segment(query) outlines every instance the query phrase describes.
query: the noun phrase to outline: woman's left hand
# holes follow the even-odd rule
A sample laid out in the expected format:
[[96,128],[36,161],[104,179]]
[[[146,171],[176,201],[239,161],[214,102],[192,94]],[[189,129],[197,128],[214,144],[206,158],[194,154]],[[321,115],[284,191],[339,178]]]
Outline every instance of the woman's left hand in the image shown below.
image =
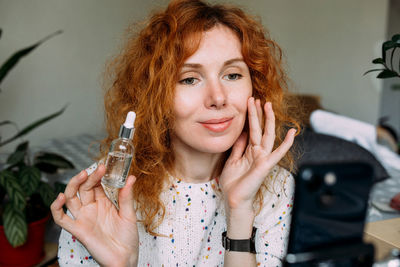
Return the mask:
[[287,134],[283,142],[273,151],[275,136],[275,118],[271,103],[267,102],[264,106],[264,111],[266,115],[265,122],[264,133],[261,126],[262,120],[262,109],[259,100],[255,100],[251,96],[248,100],[248,112],[249,126],[250,136],[248,145],[247,143],[247,133],[243,132],[234,145],[230,156],[226,162],[218,182],[224,195],[226,208],[228,213],[234,210],[246,211],[253,212],[253,203],[257,192],[271,170],[285,155],[292,145],[296,131],[295,129],[290,129]]

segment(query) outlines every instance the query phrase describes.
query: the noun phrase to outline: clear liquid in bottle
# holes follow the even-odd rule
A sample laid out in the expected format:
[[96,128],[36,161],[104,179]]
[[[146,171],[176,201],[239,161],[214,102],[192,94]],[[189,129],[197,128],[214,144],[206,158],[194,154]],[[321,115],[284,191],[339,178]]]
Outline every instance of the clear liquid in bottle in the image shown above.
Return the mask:
[[106,172],[102,180],[103,183],[111,187],[120,188],[124,187],[129,171],[132,160],[132,154],[129,154],[117,151],[109,152],[107,159],[105,167],[106,167]]

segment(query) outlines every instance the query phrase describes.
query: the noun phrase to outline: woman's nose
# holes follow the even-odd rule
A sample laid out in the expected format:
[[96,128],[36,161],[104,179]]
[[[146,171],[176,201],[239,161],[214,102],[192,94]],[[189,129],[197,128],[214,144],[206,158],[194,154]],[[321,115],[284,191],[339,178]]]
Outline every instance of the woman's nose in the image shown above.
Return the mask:
[[224,107],[226,104],[227,98],[226,93],[222,84],[218,81],[212,81],[214,82],[210,82],[207,89],[207,93],[206,104],[208,108],[216,109],[220,109]]

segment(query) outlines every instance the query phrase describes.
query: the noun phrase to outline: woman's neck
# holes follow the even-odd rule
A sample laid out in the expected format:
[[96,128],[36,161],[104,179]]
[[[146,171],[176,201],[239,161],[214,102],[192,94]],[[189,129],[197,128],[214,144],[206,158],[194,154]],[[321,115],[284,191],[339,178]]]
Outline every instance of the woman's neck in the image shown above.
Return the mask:
[[188,183],[200,183],[207,182],[215,178],[216,172],[219,168],[220,161],[224,155],[224,153],[208,153],[196,151],[191,148],[177,144],[174,145],[175,163],[174,168],[172,174],[177,177]]

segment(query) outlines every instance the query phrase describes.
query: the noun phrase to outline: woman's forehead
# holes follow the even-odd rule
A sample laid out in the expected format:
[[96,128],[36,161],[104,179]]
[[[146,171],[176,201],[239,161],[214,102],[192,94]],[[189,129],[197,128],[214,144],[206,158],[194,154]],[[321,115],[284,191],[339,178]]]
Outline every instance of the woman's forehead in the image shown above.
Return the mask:
[[[209,30],[193,36],[194,39],[188,41],[189,46],[191,41],[192,43],[188,48],[192,50],[190,56],[185,60],[184,64],[197,64],[209,59],[214,60],[224,59],[225,60],[238,59],[242,59],[241,47],[241,43],[235,32],[229,28],[225,26],[221,25],[217,25]],[[194,47],[195,43],[198,46]]]

